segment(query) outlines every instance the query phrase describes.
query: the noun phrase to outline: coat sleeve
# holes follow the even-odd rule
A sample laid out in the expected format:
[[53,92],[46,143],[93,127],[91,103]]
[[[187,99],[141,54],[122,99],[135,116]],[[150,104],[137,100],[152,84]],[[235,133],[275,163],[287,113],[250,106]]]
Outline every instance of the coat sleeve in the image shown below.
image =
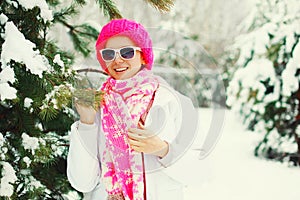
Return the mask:
[[98,157],[98,125],[94,124],[90,125],[83,124],[78,121],[71,126],[70,145],[67,160],[67,173],[68,179],[71,185],[77,190],[84,193],[92,191],[96,186],[99,183],[101,171],[100,163]]
[[157,162],[161,165],[166,168],[171,165],[175,163],[187,150],[193,142],[198,131],[198,113],[193,105],[191,100],[187,97],[179,93],[168,87],[163,86],[157,91],[157,95],[149,114],[149,119],[146,120],[146,127],[154,131],[161,139],[166,141],[169,145],[169,151],[164,158],[160,158],[156,157]]
[[[160,163],[165,167],[175,164],[186,152],[191,146],[195,139],[197,135],[199,130],[198,112],[193,105],[191,100],[187,97],[178,93],[177,92],[179,103],[178,101],[179,106],[179,110],[175,113],[173,112],[171,118],[172,122],[176,128],[173,132],[168,132],[169,135],[174,135],[170,137],[172,138],[166,141],[169,143],[169,152],[165,157],[161,159],[157,158]],[[175,110],[175,108],[171,108]]]

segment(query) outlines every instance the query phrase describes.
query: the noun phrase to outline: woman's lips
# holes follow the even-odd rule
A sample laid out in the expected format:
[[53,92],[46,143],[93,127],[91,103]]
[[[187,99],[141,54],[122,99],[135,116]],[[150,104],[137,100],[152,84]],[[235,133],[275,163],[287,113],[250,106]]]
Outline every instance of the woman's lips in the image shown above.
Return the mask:
[[127,70],[129,68],[127,67],[121,67],[123,68],[119,68],[113,69],[117,72],[122,72]]

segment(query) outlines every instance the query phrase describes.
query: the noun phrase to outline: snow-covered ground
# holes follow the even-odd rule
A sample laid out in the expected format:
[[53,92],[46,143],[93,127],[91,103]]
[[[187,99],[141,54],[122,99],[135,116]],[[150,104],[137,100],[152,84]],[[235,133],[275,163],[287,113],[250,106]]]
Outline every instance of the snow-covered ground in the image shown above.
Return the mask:
[[[246,130],[234,114],[230,111],[226,111],[223,130],[220,138],[211,154],[202,160],[198,159],[199,152],[191,149],[201,148],[201,143],[203,136],[200,135],[192,147],[173,170],[178,171],[178,178],[189,184],[185,187],[185,200],[278,200],[300,200],[300,169],[288,167],[282,164],[257,158],[253,156],[252,150],[257,139],[257,135]],[[202,116],[201,129],[203,133],[207,132],[208,128],[211,124],[217,125],[218,121],[216,121],[211,117],[212,109],[200,109],[200,115]]]

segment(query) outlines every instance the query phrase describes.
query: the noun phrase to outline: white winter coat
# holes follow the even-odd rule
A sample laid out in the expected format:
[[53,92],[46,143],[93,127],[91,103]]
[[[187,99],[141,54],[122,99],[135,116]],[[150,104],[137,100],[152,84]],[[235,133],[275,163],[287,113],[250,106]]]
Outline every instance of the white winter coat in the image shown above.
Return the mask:
[[[183,184],[172,177],[172,173],[168,170],[168,166],[175,164],[177,159],[187,150],[193,140],[197,130],[197,113],[190,99],[176,92],[167,86],[160,85],[156,92],[153,104],[146,119],[145,126],[158,134],[159,137],[169,143],[169,151],[167,155],[161,159],[155,156],[146,154],[145,157],[147,200],[167,200],[165,199],[179,200],[183,200]],[[78,121],[73,124],[71,128],[70,145],[67,162],[67,172],[68,178],[72,186],[77,190],[84,193],[84,200],[106,200],[107,194],[105,190],[105,186],[101,182],[101,164],[99,160],[105,146],[105,138],[103,134],[98,114],[95,124],[91,125],[83,124]],[[183,171],[177,173],[184,173],[184,168]]]

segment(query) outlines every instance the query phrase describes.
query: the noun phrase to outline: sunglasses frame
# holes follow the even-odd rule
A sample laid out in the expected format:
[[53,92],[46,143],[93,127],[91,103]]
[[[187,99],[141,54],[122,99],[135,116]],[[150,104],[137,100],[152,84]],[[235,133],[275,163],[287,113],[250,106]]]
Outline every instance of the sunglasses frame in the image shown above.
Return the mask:
[[[120,58],[122,58],[124,60],[130,60],[135,58],[136,52],[137,51],[141,51],[141,48],[140,47],[132,46],[125,46],[127,47],[122,47],[117,49],[109,48],[102,49],[99,51],[102,59],[106,62],[110,62],[116,59],[117,52],[119,54]],[[124,58],[120,52],[122,49],[126,49],[124,48],[132,48],[134,51],[133,57],[131,58]],[[110,60],[108,60],[104,59],[102,52],[106,50],[113,50],[114,52],[114,57]]]

